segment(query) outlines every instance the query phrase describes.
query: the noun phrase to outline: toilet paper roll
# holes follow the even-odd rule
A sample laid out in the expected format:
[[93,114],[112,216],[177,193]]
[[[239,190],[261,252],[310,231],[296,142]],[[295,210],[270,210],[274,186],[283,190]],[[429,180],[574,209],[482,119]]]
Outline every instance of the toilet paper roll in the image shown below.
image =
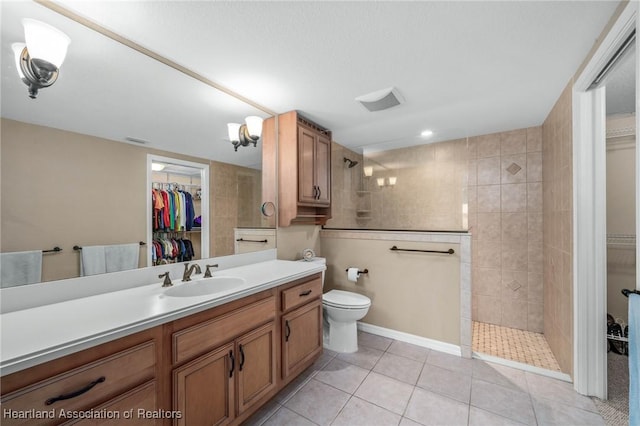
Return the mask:
[[358,278],[358,274],[359,270],[358,268],[350,267],[347,271],[347,277],[349,281],[356,282]]

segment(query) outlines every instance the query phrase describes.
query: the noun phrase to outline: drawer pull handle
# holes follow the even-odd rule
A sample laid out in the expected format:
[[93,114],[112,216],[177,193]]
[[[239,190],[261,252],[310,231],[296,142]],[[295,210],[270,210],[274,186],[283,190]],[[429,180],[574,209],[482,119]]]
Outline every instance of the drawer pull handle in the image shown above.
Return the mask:
[[231,366],[229,374],[230,379],[232,376],[233,378],[233,374],[235,367],[235,362],[232,349],[229,352],[230,362],[231,360]]
[[303,292],[299,294],[300,297],[307,296],[311,294],[312,292],[312,290],[310,289],[308,290]]
[[239,347],[240,357],[239,367],[239,371],[242,371],[245,360],[245,356],[244,354],[243,347],[240,343]]
[[90,390],[99,383],[105,382],[106,378],[102,376],[84,387],[76,391],[67,394],[63,394],[56,397],[50,398],[45,401],[45,405],[51,405],[57,401],[69,399],[74,398],[83,394]]
[[285,342],[288,342],[291,331],[290,329],[289,322],[287,319],[285,322]]

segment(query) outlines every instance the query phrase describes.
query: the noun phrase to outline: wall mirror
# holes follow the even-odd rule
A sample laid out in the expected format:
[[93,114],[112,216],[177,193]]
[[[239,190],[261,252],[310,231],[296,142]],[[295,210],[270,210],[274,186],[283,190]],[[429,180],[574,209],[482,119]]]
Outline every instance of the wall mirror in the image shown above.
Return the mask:
[[[44,253],[42,259],[42,282],[79,276],[79,252],[72,247],[142,242],[138,267],[148,267],[148,239],[151,213],[147,204],[150,191],[148,155],[174,159],[174,165],[191,162],[208,166],[208,234],[209,257],[234,254],[234,228],[275,228],[275,220],[259,213],[262,201],[262,185],[276,185],[276,180],[262,181],[262,138],[256,146],[234,148],[227,134],[227,122],[241,122],[248,116],[269,117],[269,111],[257,108],[36,3],[30,2],[1,2],[2,35],[1,128],[1,253],[62,248],[58,252]],[[71,42],[57,81],[51,86],[40,90],[36,99],[29,99],[27,87],[19,78],[15,65],[12,43],[25,41],[22,18],[32,18],[53,26],[68,35]],[[167,170],[160,178],[185,184]]]

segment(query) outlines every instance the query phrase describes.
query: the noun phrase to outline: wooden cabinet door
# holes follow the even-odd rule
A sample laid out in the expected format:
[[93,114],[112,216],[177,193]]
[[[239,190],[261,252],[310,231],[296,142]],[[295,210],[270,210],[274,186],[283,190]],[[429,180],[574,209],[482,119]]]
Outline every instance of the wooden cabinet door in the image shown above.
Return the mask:
[[317,141],[315,149],[315,160],[314,164],[315,170],[315,179],[317,190],[316,205],[329,206],[331,199],[331,186],[330,182],[331,176],[331,141],[323,135],[319,135]]
[[238,416],[259,401],[276,387],[276,352],[275,323],[273,322],[243,336],[236,341],[238,370],[237,376]]
[[302,306],[287,314],[282,316],[282,337],[283,341],[282,358],[282,376],[285,380],[290,375],[299,373],[302,365],[308,360],[312,358],[322,351],[322,306],[321,299],[316,299],[318,300]]
[[[158,412],[156,383],[155,380],[137,387],[110,401],[95,408],[94,411],[98,413],[102,412],[113,414],[112,418],[80,419],[64,423],[64,426],[72,425],[81,426],[117,426],[128,423],[145,426],[154,426],[163,424],[163,419],[154,419],[154,414]],[[129,419],[124,418],[125,413],[132,412],[132,417]]]
[[234,384],[234,378],[237,373],[237,357],[234,344],[230,343],[189,363],[174,370],[173,376],[174,396],[174,410],[182,412],[182,418],[173,423],[180,426],[203,425],[224,425],[230,423],[235,417]]
[[317,202],[317,195],[318,191],[316,185],[316,180],[314,167],[315,159],[315,149],[317,136],[313,131],[299,125],[298,130],[298,202],[302,204],[313,205]]

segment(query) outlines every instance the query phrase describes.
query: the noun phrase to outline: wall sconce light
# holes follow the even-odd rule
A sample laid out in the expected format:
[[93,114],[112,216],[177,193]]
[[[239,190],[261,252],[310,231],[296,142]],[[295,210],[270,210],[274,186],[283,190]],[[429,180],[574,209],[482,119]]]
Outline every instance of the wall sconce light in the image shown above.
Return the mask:
[[29,88],[29,98],[36,99],[39,89],[49,87],[58,79],[59,69],[65,58],[70,40],[68,36],[50,25],[31,19],[23,19],[22,23],[25,31],[25,43],[16,43],[12,44],[17,68],[20,78]]
[[363,168],[364,176],[367,177],[371,177],[373,173],[373,167],[371,166],[367,166]]
[[388,184],[385,183],[385,178],[377,178],[377,183],[379,187],[388,186],[395,186],[397,182],[397,177],[393,176],[388,178]]
[[262,130],[263,119],[256,116],[249,116],[244,119],[246,124],[228,123],[228,132],[229,138],[233,145],[236,152],[239,146],[247,146],[252,142],[255,148],[257,146],[257,142],[261,136]]

